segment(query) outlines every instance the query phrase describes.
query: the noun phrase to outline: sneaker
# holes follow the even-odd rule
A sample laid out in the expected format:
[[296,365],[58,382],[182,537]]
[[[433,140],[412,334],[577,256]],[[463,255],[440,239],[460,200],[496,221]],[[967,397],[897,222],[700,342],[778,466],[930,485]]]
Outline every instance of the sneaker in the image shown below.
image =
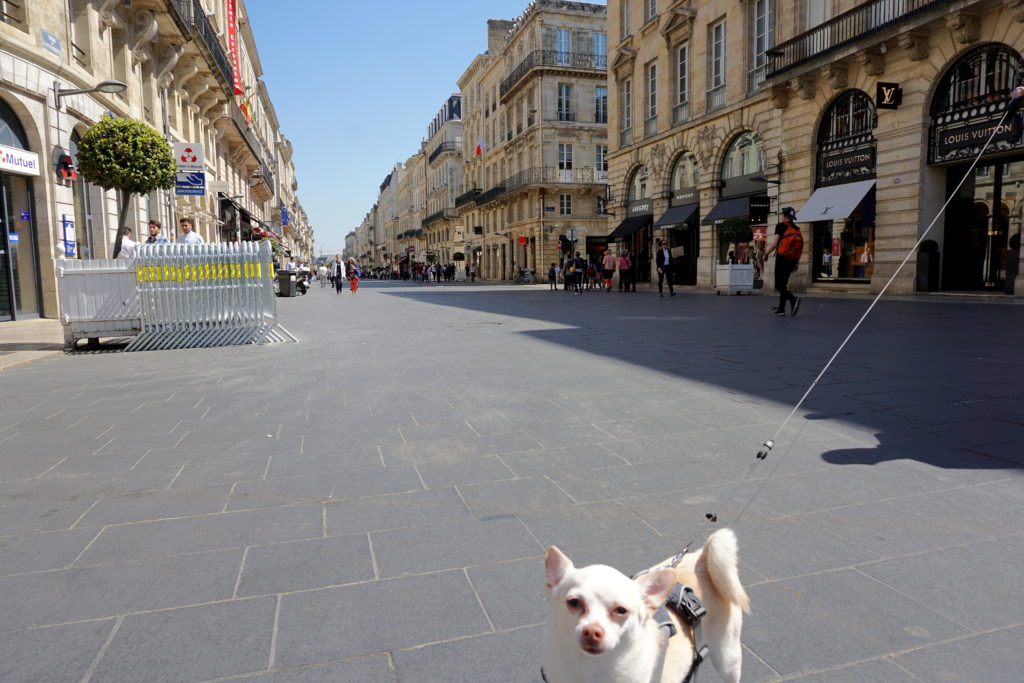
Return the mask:
[[796,316],[799,310],[802,299],[797,297],[795,301],[791,306],[791,316]]
[[785,316],[785,310],[775,309],[774,311],[774,315],[779,316]]
[[677,294],[674,291],[672,292],[670,292],[670,297],[673,297]]
[[778,313],[780,309],[778,307],[774,306],[771,307],[771,312],[774,313]]

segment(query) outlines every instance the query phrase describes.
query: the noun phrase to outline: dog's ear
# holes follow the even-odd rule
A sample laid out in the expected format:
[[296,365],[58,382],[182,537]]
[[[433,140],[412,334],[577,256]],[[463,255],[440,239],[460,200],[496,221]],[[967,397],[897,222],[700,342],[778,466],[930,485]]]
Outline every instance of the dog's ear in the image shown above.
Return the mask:
[[676,572],[670,568],[646,573],[635,580],[640,587],[644,603],[652,615],[664,603],[668,595],[676,584]]
[[554,590],[564,578],[567,572],[573,568],[573,564],[556,546],[551,546],[547,548],[545,555],[545,563],[546,585],[547,595],[550,596]]

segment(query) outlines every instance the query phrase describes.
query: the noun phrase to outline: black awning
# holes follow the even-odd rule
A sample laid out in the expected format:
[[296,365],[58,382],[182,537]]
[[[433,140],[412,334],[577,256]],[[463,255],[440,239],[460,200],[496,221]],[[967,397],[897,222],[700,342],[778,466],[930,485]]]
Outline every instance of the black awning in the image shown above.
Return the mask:
[[608,235],[607,239],[610,241],[620,241],[631,235],[647,225],[653,220],[653,214],[646,214],[627,218]]
[[693,203],[669,208],[655,223],[653,227],[667,229],[680,228],[684,228],[692,216],[697,211],[699,204]]
[[733,217],[748,217],[750,212],[750,196],[743,196],[720,200],[716,205],[705,217],[702,221],[702,224],[714,224]]

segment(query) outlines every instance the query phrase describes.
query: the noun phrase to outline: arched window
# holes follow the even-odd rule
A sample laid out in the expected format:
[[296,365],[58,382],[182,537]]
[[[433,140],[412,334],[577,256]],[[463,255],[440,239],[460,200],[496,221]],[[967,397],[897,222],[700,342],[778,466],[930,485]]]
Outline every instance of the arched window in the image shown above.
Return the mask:
[[876,143],[872,130],[878,125],[875,105],[869,96],[861,90],[850,90],[837,97],[825,112],[819,124],[817,138],[816,187],[839,184],[875,177]]
[[[1024,76],[1024,61],[1016,50],[1004,44],[994,43],[968,50],[948,69],[937,86],[931,107],[929,163],[939,163],[971,158],[980,152],[988,136],[980,133],[999,120],[1010,92]],[[1014,140],[1008,126],[997,132],[987,153],[1000,153],[1023,149],[1024,145]]]
[[722,168],[722,179],[725,180],[764,172],[761,138],[756,132],[748,131],[737,136],[730,145],[724,157]]
[[14,112],[7,103],[0,99],[0,145],[3,145],[20,149],[29,150],[28,140],[23,127]]
[[674,194],[683,189],[696,187],[699,183],[699,171],[697,158],[691,151],[686,151],[678,156],[673,167],[671,178],[671,189]]
[[649,178],[646,166],[640,166],[634,173],[630,182],[629,187],[628,200],[632,202],[638,200],[646,199],[650,197],[649,186]]

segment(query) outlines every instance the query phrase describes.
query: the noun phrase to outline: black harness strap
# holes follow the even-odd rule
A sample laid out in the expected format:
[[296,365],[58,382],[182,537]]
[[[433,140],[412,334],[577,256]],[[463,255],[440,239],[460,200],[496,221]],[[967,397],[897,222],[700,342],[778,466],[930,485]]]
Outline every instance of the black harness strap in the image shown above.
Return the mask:
[[668,596],[665,606],[672,610],[685,623],[690,627],[694,651],[694,659],[689,671],[681,683],[695,683],[698,669],[700,665],[709,655],[709,649],[702,636],[702,619],[706,614],[706,609],[691,587],[678,584]]

